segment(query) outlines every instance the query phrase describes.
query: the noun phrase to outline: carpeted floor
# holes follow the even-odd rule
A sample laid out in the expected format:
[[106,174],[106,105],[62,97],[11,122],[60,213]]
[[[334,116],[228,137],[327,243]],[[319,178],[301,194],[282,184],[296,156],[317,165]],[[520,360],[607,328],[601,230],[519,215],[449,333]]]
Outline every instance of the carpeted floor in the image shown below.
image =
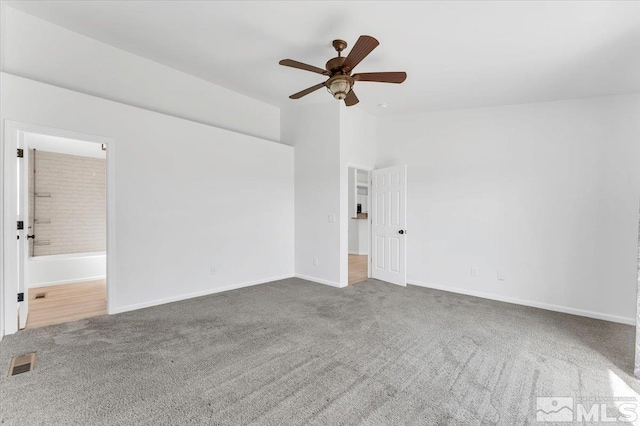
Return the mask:
[[[410,286],[404,288],[372,280],[342,290],[293,278],[276,282],[112,316],[106,316],[26,331],[5,338],[0,344],[0,416],[4,425],[63,424],[93,425],[158,424],[315,424],[319,425],[362,424],[516,424],[536,422],[536,396],[612,397],[640,391],[640,385],[630,375],[633,369],[634,327]],[[37,368],[32,372],[6,378],[11,356],[37,350]]]

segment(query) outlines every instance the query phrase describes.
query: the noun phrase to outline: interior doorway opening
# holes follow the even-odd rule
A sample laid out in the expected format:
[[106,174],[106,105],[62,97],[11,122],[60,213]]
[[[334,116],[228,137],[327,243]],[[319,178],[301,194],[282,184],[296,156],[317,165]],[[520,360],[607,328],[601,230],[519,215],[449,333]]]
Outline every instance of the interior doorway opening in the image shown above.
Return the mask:
[[109,271],[113,269],[113,262],[107,259],[114,246],[113,205],[114,168],[111,159],[112,139],[22,123],[7,122],[5,127],[3,173],[5,179],[3,225],[6,232],[3,244],[4,271],[2,316],[5,334],[12,334],[19,330],[59,324],[109,313]]
[[370,225],[369,213],[370,203],[369,190],[370,192],[370,172],[366,170],[350,167],[348,167],[348,236],[348,284],[351,285],[366,281],[369,277]]
[[27,254],[24,267],[25,291],[24,297],[28,299],[29,311],[26,320],[20,318],[20,328],[34,328],[62,323],[106,314],[106,147],[100,144],[34,133],[25,133],[23,165],[27,166],[26,199],[28,206],[27,227]]

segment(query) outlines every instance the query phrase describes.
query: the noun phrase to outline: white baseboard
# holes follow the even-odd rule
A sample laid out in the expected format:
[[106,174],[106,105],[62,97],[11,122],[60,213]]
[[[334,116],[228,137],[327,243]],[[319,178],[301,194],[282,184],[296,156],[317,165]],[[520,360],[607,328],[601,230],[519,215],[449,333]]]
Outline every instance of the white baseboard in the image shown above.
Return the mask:
[[625,317],[585,310],[545,303],[538,302],[498,295],[459,288],[428,283],[421,282],[413,280],[407,280],[407,284],[423,287],[472,296],[487,299],[531,307],[580,316],[608,321],[613,322],[631,325],[636,325],[635,318]]
[[349,251],[348,254],[357,255],[368,255],[368,253],[366,252],[361,252]]
[[94,281],[99,280],[106,279],[106,275],[101,275],[103,276],[98,276],[67,280],[55,281],[30,284],[26,287],[31,288],[36,288],[56,285],[69,284],[84,282]]
[[189,293],[181,295],[129,305],[114,308],[112,314],[116,314],[164,304],[218,293],[256,285],[258,285],[295,277],[293,274],[287,274],[285,275],[272,277],[264,279],[251,281],[227,286],[210,289],[198,292]]
[[337,282],[335,282],[318,278],[300,274],[295,274],[295,277],[309,281],[340,288],[346,287],[348,285],[343,285]]

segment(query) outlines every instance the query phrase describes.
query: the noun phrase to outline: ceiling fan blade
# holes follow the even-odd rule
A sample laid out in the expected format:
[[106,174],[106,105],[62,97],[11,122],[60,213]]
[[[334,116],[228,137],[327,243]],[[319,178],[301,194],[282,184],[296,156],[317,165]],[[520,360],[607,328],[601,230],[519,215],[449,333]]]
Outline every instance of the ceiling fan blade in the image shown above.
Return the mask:
[[360,63],[365,57],[379,45],[379,43],[375,38],[365,35],[361,35],[349,53],[344,62],[342,66],[343,70],[347,72],[354,69],[356,65]]
[[311,93],[325,86],[325,82],[318,84],[301,91],[290,96],[288,97],[291,99],[298,99]]
[[352,77],[357,81],[362,81],[390,83],[396,83],[398,84],[404,82],[407,76],[406,72],[378,72],[374,73],[368,73],[356,74]]
[[347,95],[344,101],[347,107],[352,106],[358,103],[359,101],[354,91],[352,89]]
[[330,74],[327,71],[321,68],[310,65],[304,63],[289,59],[284,59],[279,62],[280,66],[281,65],[290,67],[300,69],[326,75]]

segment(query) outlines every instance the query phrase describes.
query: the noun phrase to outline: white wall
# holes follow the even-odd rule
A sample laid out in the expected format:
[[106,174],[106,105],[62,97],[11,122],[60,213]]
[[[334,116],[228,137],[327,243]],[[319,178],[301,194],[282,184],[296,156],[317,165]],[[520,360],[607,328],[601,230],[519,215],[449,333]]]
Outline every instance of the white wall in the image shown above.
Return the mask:
[[[342,102],[330,100],[322,103],[293,107],[282,110],[281,115],[282,143],[295,146],[296,264],[296,274],[300,277],[335,286],[346,286],[348,282],[348,229],[349,225],[348,196],[348,164],[371,168],[375,158],[375,118],[369,114],[356,108],[346,108]],[[336,222],[328,222],[329,215],[335,215]],[[318,265],[313,265],[314,258],[318,259]]]
[[376,117],[357,107],[347,107],[340,102],[340,128],[341,150],[341,161],[348,164],[361,166],[365,169],[371,169],[375,165],[376,155]]
[[74,283],[106,278],[106,254],[100,253],[86,253],[88,254],[59,255],[32,257],[28,259],[26,276],[28,288]]
[[114,312],[118,312],[218,291],[230,288],[292,276],[294,259],[293,148],[291,147],[94,97],[2,73],[1,78],[1,119],[18,121],[114,138],[115,172],[116,272],[107,278],[113,283],[111,304]]
[[124,51],[50,23],[2,4],[2,44],[0,48],[2,71],[84,93],[234,131],[275,141],[280,139],[280,113],[278,108]]
[[[377,167],[408,163],[408,280],[413,283],[634,324],[636,296],[638,209],[640,189],[640,96],[636,94],[514,106],[384,117],[378,122]],[[470,267],[478,268],[478,278],[471,277]],[[502,271],[506,280],[497,280],[497,271]]]
[[[376,135],[377,127],[375,117],[368,113],[356,107],[346,107],[341,101],[339,105],[340,109],[339,125],[340,129],[340,184],[339,188],[341,212],[340,216],[341,220],[340,226],[343,231],[340,235],[340,276],[342,285],[348,285],[349,222],[355,222],[348,215],[349,198],[348,191],[348,166],[356,166],[364,170],[373,169],[376,157]],[[358,223],[359,233],[363,225]],[[356,222],[364,222],[360,220]]]
[[358,249],[357,254],[362,255],[369,255],[369,220],[362,219],[356,220],[351,220],[356,222],[359,229],[358,234],[359,238],[358,239]]
[[[342,220],[340,201],[340,151],[339,106],[337,102],[332,101],[291,108],[282,110],[282,142],[295,146],[295,273],[304,278],[340,287],[340,224]],[[332,214],[335,221],[328,221]],[[314,258],[318,260],[318,265],[314,265]]]

